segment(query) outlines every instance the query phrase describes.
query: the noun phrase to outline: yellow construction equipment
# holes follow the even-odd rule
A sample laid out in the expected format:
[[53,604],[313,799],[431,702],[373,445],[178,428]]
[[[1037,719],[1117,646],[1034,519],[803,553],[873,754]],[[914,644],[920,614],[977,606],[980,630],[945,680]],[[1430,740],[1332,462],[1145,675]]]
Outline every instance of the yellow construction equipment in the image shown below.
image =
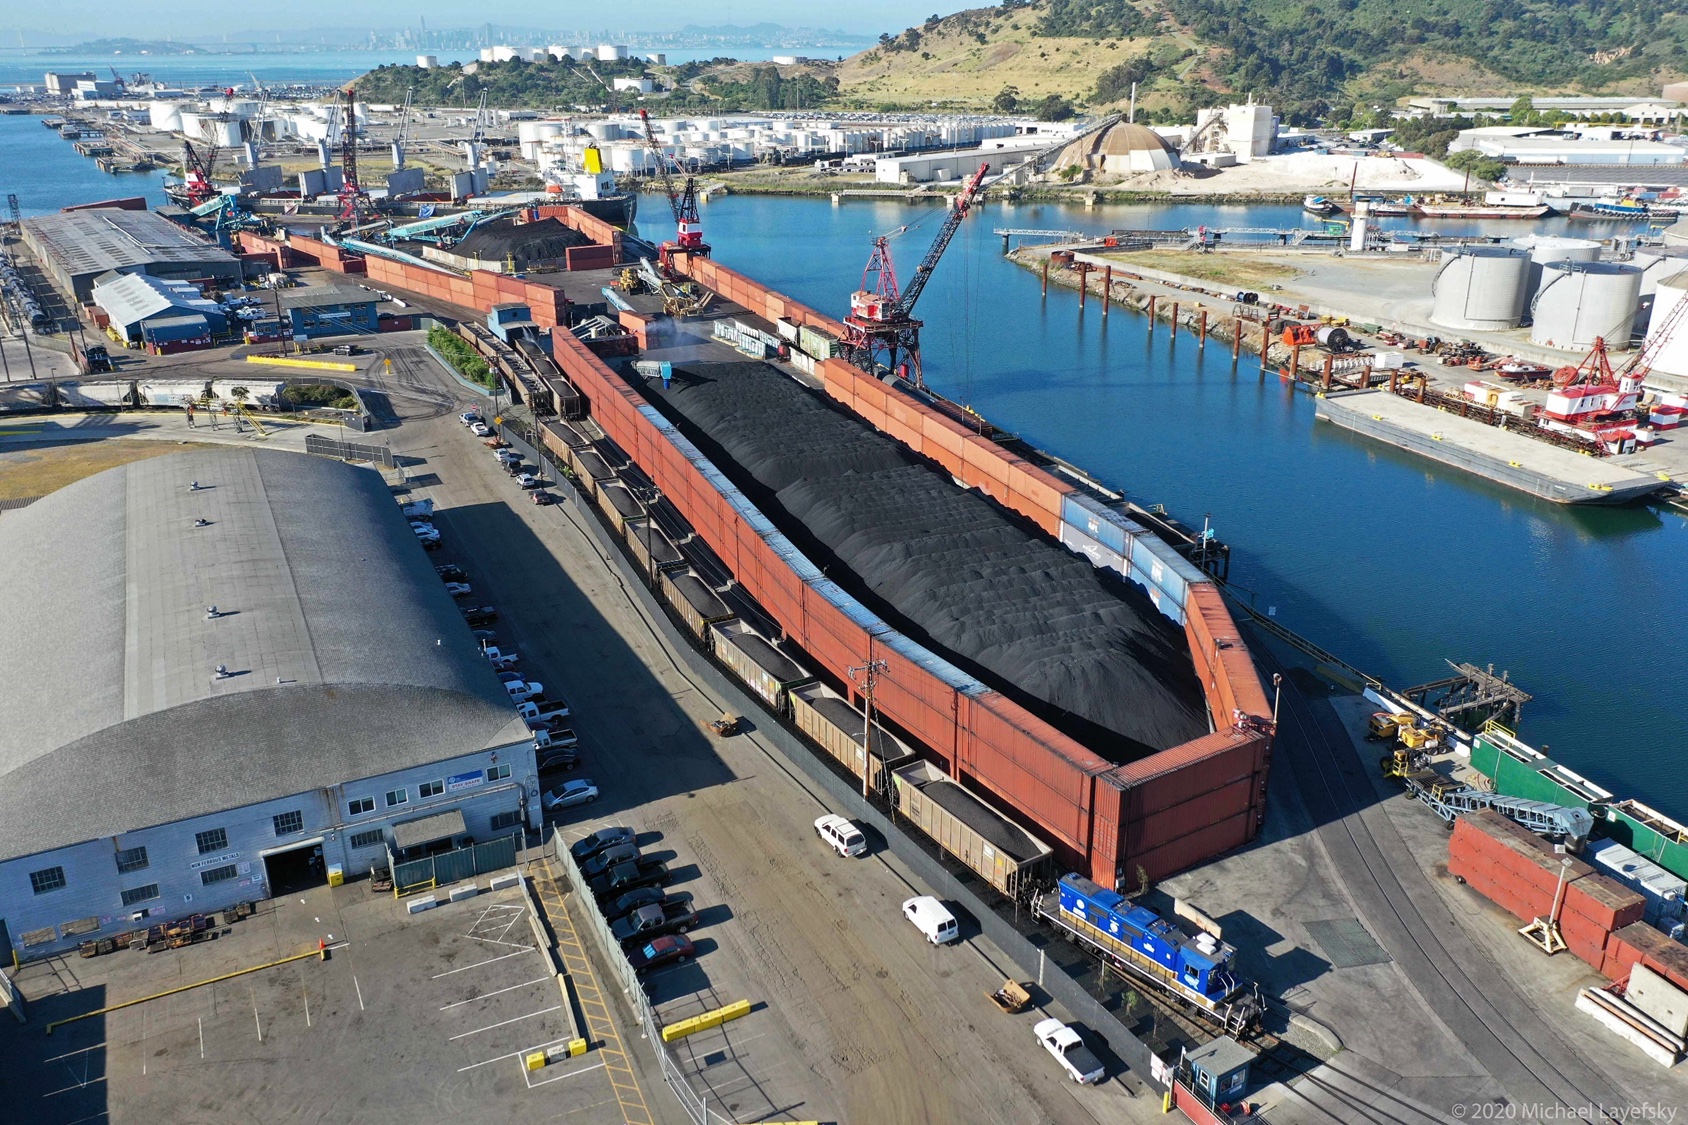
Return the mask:
[[1397,737],[1398,730],[1403,723],[1410,724],[1414,721],[1411,715],[1404,713],[1379,712],[1372,714],[1368,722],[1368,738],[1375,740],[1391,740]]

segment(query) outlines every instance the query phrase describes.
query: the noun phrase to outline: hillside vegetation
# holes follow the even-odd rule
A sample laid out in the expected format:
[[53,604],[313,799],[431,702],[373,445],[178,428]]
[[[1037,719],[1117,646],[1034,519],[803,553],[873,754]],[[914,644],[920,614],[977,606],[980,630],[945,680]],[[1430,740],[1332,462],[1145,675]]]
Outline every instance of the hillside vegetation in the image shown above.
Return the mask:
[[982,107],[1004,87],[1041,97],[1053,91],[1093,107],[1119,103],[1139,83],[1139,107],[1154,117],[1188,117],[1195,106],[1249,93],[1284,108],[1291,119],[1324,117],[1357,99],[1388,100],[1410,92],[1615,91],[1645,95],[1688,70],[1688,0],[1043,0],[1010,2],[997,7],[970,10],[913,27],[846,61],[838,70],[845,97],[868,103],[968,102]]

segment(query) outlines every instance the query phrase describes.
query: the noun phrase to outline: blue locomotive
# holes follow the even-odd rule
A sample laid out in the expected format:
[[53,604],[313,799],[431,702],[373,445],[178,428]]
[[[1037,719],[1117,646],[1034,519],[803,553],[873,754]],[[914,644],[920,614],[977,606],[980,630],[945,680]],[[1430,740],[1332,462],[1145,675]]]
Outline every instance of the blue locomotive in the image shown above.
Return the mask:
[[1235,970],[1236,949],[1205,932],[1187,933],[1179,925],[1076,873],[1061,877],[1057,893],[1039,898],[1036,912],[1081,943],[1104,956],[1110,962],[1150,982],[1176,998],[1207,1013],[1230,1030],[1244,1031],[1259,1018],[1260,1002],[1256,992]]

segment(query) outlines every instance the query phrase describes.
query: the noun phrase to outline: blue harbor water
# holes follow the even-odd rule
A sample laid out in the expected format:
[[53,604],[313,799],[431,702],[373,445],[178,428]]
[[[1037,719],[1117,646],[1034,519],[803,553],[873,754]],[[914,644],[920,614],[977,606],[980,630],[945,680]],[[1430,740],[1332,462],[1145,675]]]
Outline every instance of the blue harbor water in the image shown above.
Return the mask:
[[[989,205],[958,234],[919,306],[928,381],[938,390],[1131,494],[1198,526],[1206,517],[1233,549],[1233,587],[1284,624],[1397,687],[1448,675],[1444,658],[1495,664],[1537,696],[1525,709],[1520,736],[1622,796],[1635,796],[1677,817],[1688,815],[1688,774],[1679,765],[1682,631],[1673,619],[1688,588],[1688,517],[1644,507],[1607,510],[1559,507],[1314,421],[1314,399],[1293,391],[1247,356],[1234,366],[1223,344],[1200,351],[1195,338],[1116,307],[1105,320],[1094,301],[1081,313],[1075,292],[1055,288],[1043,299],[1037,276],[1004,260],[993,226],[1102,232],[1121,227],[1311,225],[1297,208],[1123,207],[1086,210],[1049,205]],[[894,246],[905,272],[919,260],[939,219],[893,204],[731,196],[708,205],[703,218],[718,259],[820,309],[838,313],[860,280],[870,237],[924,219]],[[1436,230],[1523,234],[1520,223],[1435,223]]]
[[[1079,208],[988,204],[963,226],[921,302],[927,377],[936,389],[1147,503],[1160,503],[1189,524],[1211,523],[1233,548],[1232,585],[1287,626],[1397,687],[1439,678],[1448,658],[1505,668],[1537,699],[1526,708],[1522,737],[1608,788],[1688,819],[1688,774],[1675,759],[1683,748],[1677,713],[1685,648],[1675,618],[1688,588],[1688,517],[1653,508],[1587,509],[1555,506],[1314,421],[1314,402],[1220,345],[1199,351],[1195,338],[1116,307],[1105,319],[1094,302],[1081,313],[1076,294],[1057,288],[1043,299],[1036,276],[1005,261],[991,228],[1004,226],[1104,232],[1115,228],[1312,225],[1297,207],[1178,206]],[[893,245],[905,274],[920,259],[942,215],[938,207],[728,195],[703,211],[717,258],[819,309],[837,313],[860,280],[872,235],[910,227]],[[0,192],[18,192],[27,214],[111,196],[142,194],[162,203],[158,175],[105,175],[32,117],[0,117]],[[1417,226],[1445,232],[1525,233],[1525,223],[1444,222]],[[1563,219],[1532,228],[1563,232]],[[1600,236],[1632,229],[1615,223]]]

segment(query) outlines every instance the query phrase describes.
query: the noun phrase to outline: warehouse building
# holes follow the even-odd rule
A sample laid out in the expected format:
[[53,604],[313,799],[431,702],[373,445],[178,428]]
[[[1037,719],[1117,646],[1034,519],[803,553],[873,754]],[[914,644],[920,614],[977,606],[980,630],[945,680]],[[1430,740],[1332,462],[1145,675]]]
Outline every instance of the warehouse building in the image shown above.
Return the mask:
[[154,212],[99,207],[23,219],[22,239],[55,280],[63,293],[73,296],[78,305],[91,300],[93,281],[108,272],[139,273],[156,277],[227,286],[237,286],[242,280],[242,265],[232,253],[191,234]]
[[291,323],[293,338],[301,340],[326,336],[375,333],[379,329],[377,306],[379,299],[373,292],[353,287],[328,285],[281,290],[279,300],[283,313]]
[[9,577],[0,595],[0,865],[0,958],[41,956],[166,920],[178,919],[389,864],[389,849],[428,852],[473,837],[483,843],[540,826],[534,744],[378,474],[325,459],[271,451],[220,449],[143,460],[72,484],[4,518],[0,566]]
[[180,330],[177,326],[197,326],[193,335],[210,337],[227,331],[227,318],[217,303],[204,298],[200,290],[189,283],[154,277],[144,274],[127,274],[111,271],[95,279],[92,288],[92,302],[108,315],[112,327],[127,341],[150,341]]

